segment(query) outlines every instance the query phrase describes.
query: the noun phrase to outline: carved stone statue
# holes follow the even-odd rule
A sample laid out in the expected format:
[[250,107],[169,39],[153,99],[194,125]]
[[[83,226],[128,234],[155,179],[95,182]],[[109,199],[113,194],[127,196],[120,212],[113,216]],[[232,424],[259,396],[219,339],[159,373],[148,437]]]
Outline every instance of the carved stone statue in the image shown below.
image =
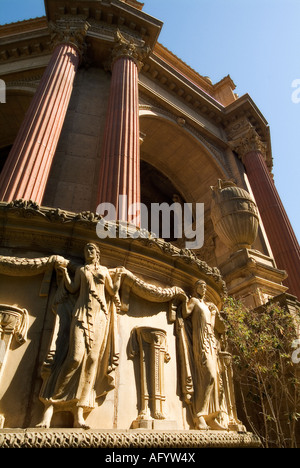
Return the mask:
[[188,405],[191,411],[195,429],[214,429],[221,430],[226,429],[218,420],[221,414],[220,396],[221,382],[221,374],[218,353],[220,348],[220,344],[215,333],[222,335],[226,329],[217,307],[213,304],[205,302],[206,284],[204,281],[200,280],[195,283],[195,293],[193,297],[183,303],[182,310],[182,318],[177,324],[177,335],[179,339],[180,351],[179,359],[181,363],[183,392],[185,395],[185,401]]
[[[55,255],[39,258],[21,258],[0,256],[0,273],[11,276],[31,276],[43,274],[39,296],[48,296],[50,292],[52,272],[56,271],[57,288],[52,306],[55,317],[52,334],[47,355],[42,367],[41,375],[43,380],[40,396],[45,408],[42,420],[37,427],[50,427],[54,411],[66,411],[74,413],[74,427],[88,428],[85,415],[98,405],[108,392],[115,388],[114,371],[119,363],[117,313],[129,312],[131,295],[137,296],[146,301],[169,304],[166,309],[168,322],[175,323],[179,383],[182,398],[190,410],[193,429],[209,429],[245,430],[237,417],[233,386],[231,356],[226,350],[224,335],[225,327],[218,309],[214,304],[205,301],[206,283],[201,280],[196,282],[194,295],[189,299],[180,287],[162,287],[145,282],[123,267],[108,270],[100,262],[100,251],[96,245],[89,243],[84,248],[85,263],[79,266],[61,256]],[[134,327],[128,349],[130,359],[139,356],[139,371],[136,375],[137,394],[140,399],[138,418],[132,423],[141,428],[162,427],[159,420],[170,427],[171,421],[165,413],[167,396],[164,387],[164,368],[170,357],[167,350],[168,338],[166,331],[151,327]],[[28,324],[28,312],[13,306],[2,305],[0,309],[0,346],[0,373],[13,331],[18,339],[26,339]]]
[[84,249],[85,257],[85,265],[76,268],[73,281],[68,274],[72,264],[62,257],[55,257],[55,266],[58,282],[58,288],[55,296],[53,310],[56,316],[53,334],[47,357],[42,367],[43,383],[39,398],[45,405],[44,415],[38,427],[50,427],[54,411],[71,411],[74,416],[74,427],[88,428],[84,415],[96,406],[96,399],[105,395],[114,388],[113,370],[118,366],[119,359],[117,333],[117,312],[128,312],[130,295],[134,294],[148,301],[169,303],[169,314],[174,314],[178,297],[185,297],[184,293],[179,287],[163,288],[144,282],[123,267],[110,270],[100,264],[100,251],[95,244],[87,244]]
[[[44,416],[38,427],[50,427],[52,417],[54,410],[65,411],[72,411],[74,415],[74,427],[87,428],[83,413],[94,409],[96,398],[108,392],[113,386],[112,378],[108,375],[118,363],[118,354],[115,346],[115,338],[116,312],[120,304],[118,297],[121,273],[116,273],[113,281],[108,269],[100,264],[100,252],[95,244],[87,244],[84,249],[85,259],[85,265],[76,269],[74,280],[71,280],[67,269],[67,261],[58,263],[56,269],[59,274],[60,281],[57,293],[55,310],[57,314],[57,320],[48,356],[43,368],[43,384],[40,397],[45,406]],[[71,297],[75,293],[79,294],[76,301]]]

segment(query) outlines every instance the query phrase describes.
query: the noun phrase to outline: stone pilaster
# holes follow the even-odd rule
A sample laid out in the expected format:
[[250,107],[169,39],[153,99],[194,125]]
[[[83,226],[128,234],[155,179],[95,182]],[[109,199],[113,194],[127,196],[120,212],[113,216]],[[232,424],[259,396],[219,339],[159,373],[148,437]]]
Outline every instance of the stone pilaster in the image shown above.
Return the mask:
[[287,271],[288,277],[286,281],[290,293],[300,298],[300,251],[298,242],[275,185],[272,177],[266,163],[266,146],[261,140],[253,128],[250,128],[245,135],[230,143],[232,147],[235,150],[243,162],[261,217],[278,268]]
[[[28,313],[26,309],[21,309],[15,306],[6,305],[0,304],[0,381],[3,374],[5,363],[12,339],[14,336],[19,344],[23,344],[27,340],[28,320]],[[1,426],[1,416],[0,418],[0,428]]]
[[86,24],[74,24],[70,21],[50,27],[53,32],[54,50],[52,56],[30,105],[0,177],[0,199],[4,201],[11,201],[17,199],[30,199],[41,205],[51,166],[64,121],[73,87],[74,78],[81,58],[81,47],[87,28]]
[[[140,146],[138,80],[138,73],[142,66],[142,59],[148,52],[147,48],[142,47],[126,39],[118,32],[115,38],[115,46],[112,53],[112,77],[102,152],[99,186],[98,204],[103,203],[110,203],[115,207],[117,219],[123,221],[131,221],[128,211],[130,205],[140,203]],[[119,205],[119,195],[125,195],[124,199],[123,207]]]

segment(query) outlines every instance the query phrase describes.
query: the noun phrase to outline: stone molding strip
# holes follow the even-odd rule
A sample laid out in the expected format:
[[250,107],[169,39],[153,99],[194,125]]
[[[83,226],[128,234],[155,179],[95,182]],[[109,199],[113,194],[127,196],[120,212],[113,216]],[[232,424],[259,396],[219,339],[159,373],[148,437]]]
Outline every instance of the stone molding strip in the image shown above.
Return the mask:
[[159,449],[166,448],[170,449],[197,448],[260,448],[260,439],[251,433],[246,432],[208,431],[156,431],[128,430],[123,431],[67,429],[47,429],[43,430],[29,429],[2,429],[0,432],[0,448],[102,448],[111,449],[130,448],[135,449],[146,448]]
[[[44,221],[46,224],[51,223],[53,228],[56,224],[58,228],[64,226],[69,226],[74,236],[75,226],[85,229],[89,234],[94,233],[97,242],[101,240],[96,236],[96,225],[102,218],[99,214],[88,211],[78,213],[74,213],[54,208],[44,207],[31,200],[25,200],[21,199],[10,202],[4,202],[0,201],[0,237],[6,235],[11,228],[15,229],[15,219],[18,218],[17,226],[22,226],[22,221],[30,222],[32,229]],[[141,229],[140,237],[136,239],[123,238],[121,234],[124,229],[123,223],[105,222],[106,228],[112,227],[116,227],[116,232],[121,237],[117,239],[120,245],[131,245],[132,252],[135,246],[141,246],[147,249],[155,249],[170,258],[181,266],[185,264],[195,268],[195,271],[205,275],[219,292],[223,298],[227,296],[227,288],[219,269],[215,267],[211,267],[204,261],[198,258],[194,251],[187,249],[180,249],[172,244],[161,239],[153,237],[152,233]],[[2,240],[3,247],[6,243]],[[52,231],[52,235],[54,235],[54,228]],[[109,237],[106,242],[109,243]]]

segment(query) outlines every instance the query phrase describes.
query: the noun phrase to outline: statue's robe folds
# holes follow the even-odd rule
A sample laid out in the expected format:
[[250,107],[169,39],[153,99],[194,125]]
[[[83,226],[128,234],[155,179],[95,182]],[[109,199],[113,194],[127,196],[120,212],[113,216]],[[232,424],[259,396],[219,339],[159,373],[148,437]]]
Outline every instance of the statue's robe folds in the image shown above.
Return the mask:
[[[119,358],[117,324],[117,312],[128,312],[130,295],[134,294],[146,300],[153,302],[164,302],[169,303],[169,313],[173,313],[172,311],[178,294],[182,294],[182,290],[176,287],[168,288],[161,288],[144,282],[123,267],[111,270],[101,266],[98,273],[93,272],[86,266],[77,268],[74,281],[81,285],[77,297],[66,289],[63,279],[59,281],[58,289],[55,297],[53,310],[56,316],[53,334],[48,354],[42,369],[43,384],[40,394],[40,400],[46,405],[52,403],[57,410],[71,410],[76,406],[80,406],[89,411],[95,407],[97,399],[105,395],[115,387],[114,371],[118,364]],[[113,290],[114,276],[118,273],[122,275],[121,298]]]
[[113,371],[118,364],[119,356],[116,339],[117,335],[116,326],[117,300],[113,291],[113,284],[108,270],[102,266],[98,272],[91,271],[86,265],[78,268],[75,275],[80,285],[79,293],[76,299],[73,295],[68,293],[62,280],[59,285],[56,295],[53,309],[56,315],[54,331],[48,355],[42,370],[43,384],[39,398],[45,403],[53,403],[56,408],[65,410],[69,407],[81,406],[87,410],[95,408],[96,399],[104,395],[114,388],[114,382]]
[[223,327],[219,320],[219,314],[214,305],[202,302],[201,303],[196,300],[193,310],[189,315],[186,307],[182,307],[182,317],[177,318],[176,330],[181,382],[181,390],[184,400],[190,407],[195,424],[200,416],[206,417],[211,416],[215,416],[220,412],[221,408],[222,379],[221,375],[219,357],[220,344],[216,337],[216,328],[223,332]]

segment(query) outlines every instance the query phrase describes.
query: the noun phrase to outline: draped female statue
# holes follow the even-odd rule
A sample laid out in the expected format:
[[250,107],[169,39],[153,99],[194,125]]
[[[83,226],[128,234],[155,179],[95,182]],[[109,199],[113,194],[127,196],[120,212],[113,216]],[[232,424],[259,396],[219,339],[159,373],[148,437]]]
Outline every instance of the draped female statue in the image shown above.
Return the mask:
[[[224,323],[217,308],[214,304],[205,302],[206,285],[205,281],[199,280],[195,285],[193,297],[183,303],[182,312],[182,317],[184,320],[178,328],[178,332],[181,333],[181,346],[182,350],[189,348],[185,353],[186,359],[182,368],[184,368],[185,394],[185,399],[191,410],[195,429],[217,429],[221,430],[225,429],[218,421],[221,412],[220,397],[221,378],[219,356],[220,344],[215,334],[222,335],[225,331]],[[182,330],[183,323],[188,334],[183,335]],[[184,352],[182,352],[181,360],[183,361]]]
[[[83,413],[92,410],[95,406],[96,398],[108,392],[113,386],[113,380],[109,374],[117,364],[118,354],[115,344],[116,311],[119,307],[118,290],[120,286],[121,273],[115,270],[115,275],[111,275],[108,269],[100,264],[100,251],[96,245],[89,243],[84,248],[85,265],[76,269],[74,280],[71,280],[67,269],[67,261],[61,261],[55,266],[59,277],[59,284],[54,307],[57,319],[49,352],[42,371],[43,382],[40,397],[45,406],[43,418],[38,427],[50,427],[53,411],[72,411],[74,415],[74,427],[87,428]],[[77,300],[71,296],[77,293]]]

